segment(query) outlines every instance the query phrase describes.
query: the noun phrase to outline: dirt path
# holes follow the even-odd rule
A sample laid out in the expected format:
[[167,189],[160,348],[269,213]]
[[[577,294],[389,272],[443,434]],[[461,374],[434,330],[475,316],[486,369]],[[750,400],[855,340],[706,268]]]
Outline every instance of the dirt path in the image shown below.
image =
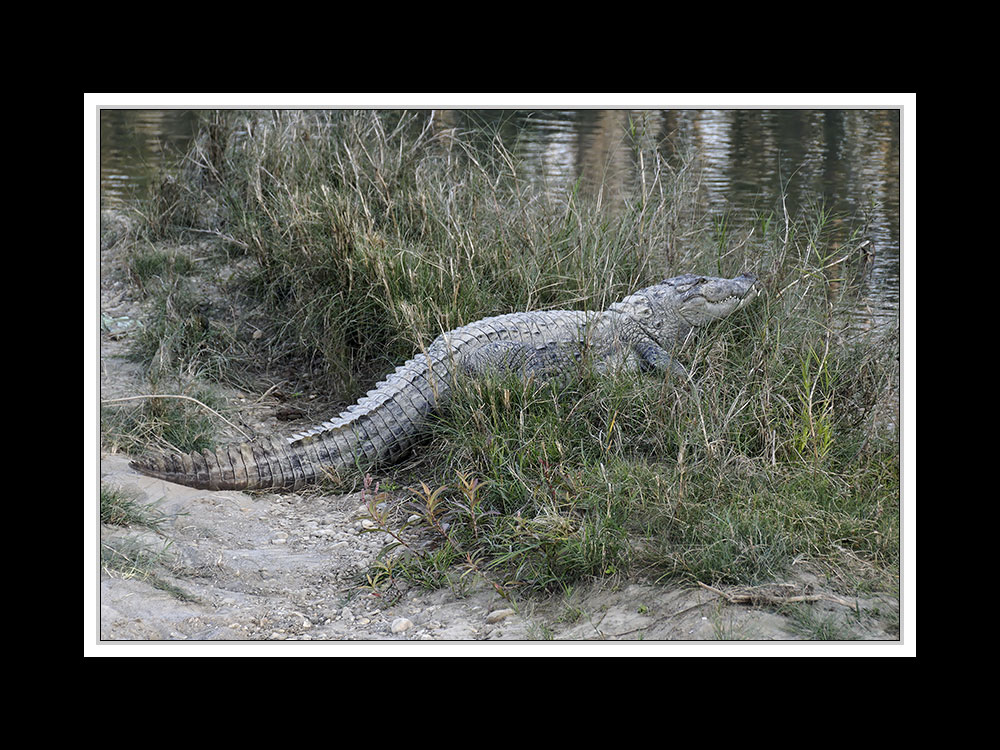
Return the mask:
[[[100,635],[104,640],[485,640],[600,639],[687,640],[768,640],[806,637],[792,616],[774,610],[733,604],[709,589],[632,583],[619,587],[585,586],[563,596],[512,601],[501,598],[491,586],[479,582],[467,592],[448,589],[430,591],[399,585],[391,596],[376,594],[364,584],[364,574],[388,538],[361,530],[365,515],[359,494],[342,496],[254,495],[239,492],[194,490],[136,474],[122,455],[101,458],[101,483],[131,492],[141,503],[152,502],[167,518],[156,533],[123,527],[102,526],[101,545],[140,547],[160,556],[152,578],[128,578],[103,570],[101,576]],[[854,638],[883,639],[895,637],[881,629],[871,611],[886,608],[887,601],[857,600],[862,616],[834,601],[811,602],[816,614]],[[819,591],[816,580],[805,576],[787,592]]]

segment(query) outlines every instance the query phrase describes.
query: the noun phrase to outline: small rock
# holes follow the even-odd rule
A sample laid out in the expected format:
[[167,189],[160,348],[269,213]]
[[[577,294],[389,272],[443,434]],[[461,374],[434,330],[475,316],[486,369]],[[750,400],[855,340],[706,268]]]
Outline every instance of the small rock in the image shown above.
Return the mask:
[[487,615],[486,620],[487,623],[492,624],[500,621],[516,613],[514,610],[507,608],[493,611]]
[[413,623],[409,619],[400,617],[393,620],[390,628],[392,633],[401,633],[413,627]]

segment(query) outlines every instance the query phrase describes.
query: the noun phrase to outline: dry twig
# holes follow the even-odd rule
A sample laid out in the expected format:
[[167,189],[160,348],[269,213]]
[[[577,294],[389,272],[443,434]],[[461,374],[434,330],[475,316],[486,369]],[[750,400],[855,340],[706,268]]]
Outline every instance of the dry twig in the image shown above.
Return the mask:
[[730,603],[735,604],[752,604],[774,606],[779,606],[785,604],[803,602],[828,601],[853,609],[857,609],[856,604],[829,594],[816,594],[785,596],[778,596],[762,592],[728,593],[698,581],[698,585],[720,596]]

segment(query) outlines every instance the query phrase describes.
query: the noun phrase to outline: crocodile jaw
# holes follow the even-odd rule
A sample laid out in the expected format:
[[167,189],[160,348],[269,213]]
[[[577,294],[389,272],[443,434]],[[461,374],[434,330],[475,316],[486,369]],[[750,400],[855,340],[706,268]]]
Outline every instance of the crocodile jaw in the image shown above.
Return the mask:
[[713,321],[730,315],[748,304],[759,295],[760,290],[755,277],[744,275],[733,279],[707,278],[695,283],[681,295],[678,312],[683,319],[691,326],[703,326]]

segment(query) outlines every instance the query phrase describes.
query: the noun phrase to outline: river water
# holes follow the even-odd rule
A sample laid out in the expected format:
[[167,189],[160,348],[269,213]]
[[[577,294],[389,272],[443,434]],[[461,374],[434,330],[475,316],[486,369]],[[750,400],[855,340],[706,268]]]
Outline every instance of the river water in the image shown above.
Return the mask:
[[[588,109],[564,111],[545,110],[519,111],[491,110],[434,112],[442,123],[498,135],[543,189],[566,190],[578,184],[610,197],[641,178],[629,141],[639,132],[659,149],[673,149],[681,144],[700,153],[702,170],[700,197],[705,211],[739,225],[775,208],[783,191],[789,213],[820,202],[852,227],[864,211],[869,221],[865,236],[873,241],[875,253],[861,299],[852,316],[864,328],[893,321],[899,308],[900,262],[901,123],[899,110],[826,109],[674,110],[641,111]],[[196,127],[196,116],[189,110],[102,109],[100,113],[100,191],[102,208],[144,195],[174,154],[183,152]]]

